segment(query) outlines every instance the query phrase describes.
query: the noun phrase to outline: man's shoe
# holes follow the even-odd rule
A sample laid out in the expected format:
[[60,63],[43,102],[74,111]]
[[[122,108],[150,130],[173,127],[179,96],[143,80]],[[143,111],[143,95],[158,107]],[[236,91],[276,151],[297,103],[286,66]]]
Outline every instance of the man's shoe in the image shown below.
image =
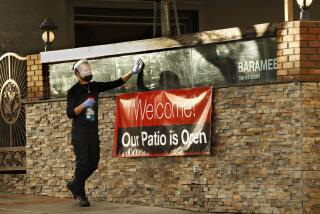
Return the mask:
[[76,205],[80,207],[90,207],[90,203],[86,197],[84,196],[77,196],[75,200],[76,200]]
[[78,198],[77,197],[75,184],[74,186],[74,183],[71,181],[70,180],[67,184],[67,188],[72,194],[74,199]]

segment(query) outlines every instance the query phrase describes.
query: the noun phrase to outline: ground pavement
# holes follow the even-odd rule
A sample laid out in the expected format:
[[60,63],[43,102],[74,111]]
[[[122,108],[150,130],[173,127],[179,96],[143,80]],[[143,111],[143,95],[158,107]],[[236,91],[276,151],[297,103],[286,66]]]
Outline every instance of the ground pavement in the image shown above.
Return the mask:
[[92,207],[84,208],[76,207],[72,199],[62,199],[40,196],[26,195],[14,194],[0,193],[0,214],[62,214],[66,213],[71,214],[199,214],[199,212],[188,211],[184,210],[171,209],[151,207],[131,205],[127,205],[117,204],[105,202],[91,202]]

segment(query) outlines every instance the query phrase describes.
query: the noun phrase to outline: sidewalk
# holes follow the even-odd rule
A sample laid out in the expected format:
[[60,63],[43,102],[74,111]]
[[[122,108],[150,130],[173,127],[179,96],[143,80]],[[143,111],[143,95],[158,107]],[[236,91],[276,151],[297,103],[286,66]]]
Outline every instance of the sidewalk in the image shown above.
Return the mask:
[[182,210],[161,208],[141,206],[129,205],[116,204],[105,202],[92,202],[91,205],[93,206],[86,208],[81,208],[74,206],[73,200],[69,199],[60,199],[48,197],[27,195],[23,195],[0,193],[0,214],[61,214],[65,213],[72,214],[115,214],[178,214],[199,214],[199,212],[188,211]]

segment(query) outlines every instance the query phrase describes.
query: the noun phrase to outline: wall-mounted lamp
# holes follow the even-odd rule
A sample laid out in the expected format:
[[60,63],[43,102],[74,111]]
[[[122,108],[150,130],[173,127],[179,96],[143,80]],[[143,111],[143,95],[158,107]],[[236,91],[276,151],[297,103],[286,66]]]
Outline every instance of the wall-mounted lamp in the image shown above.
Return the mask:
[[39,26],[41,30],[43,30],[42,38],[45,44],[45,51],[50,50],[52,43],[54,42],[55,36],[53,31],[57,29],[57,27],[53,21],[51,19],[47,18],[40,24],[42,25]]
[[309,14],[308,10],[310,7],[313,1],[314,0],[297,0],[297,4],[298,4],[301,10],[300,15],[300,20],[309,20],[310,16],[309,18]]

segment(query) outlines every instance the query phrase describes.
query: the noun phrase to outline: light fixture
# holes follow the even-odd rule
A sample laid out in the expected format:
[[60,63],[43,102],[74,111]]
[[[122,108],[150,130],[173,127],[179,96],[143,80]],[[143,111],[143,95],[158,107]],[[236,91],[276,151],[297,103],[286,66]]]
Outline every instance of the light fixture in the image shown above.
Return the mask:
[[54,22],[50,19],[49,18],[45,18],[45,19],[41,24],[39,27],[40,27],[40,29],[44,31],[42,35],[42,38],[45,44],[45,51],[50,50],[52,43],[54,42],[55,36],[53,31],[57,29],[57,27]]
[[309,14],[308,10],[310,7],[313,1],[314,0],[297,0],[297,4],[298,4],[301,10],[300,15],[300,20],[309,20],[310,16],[309,18]]
[[44,33],[43,31],[42,38],[45,43],[53,43],[55,36],[54,38],[54,33],[51,31],[45,31]]

